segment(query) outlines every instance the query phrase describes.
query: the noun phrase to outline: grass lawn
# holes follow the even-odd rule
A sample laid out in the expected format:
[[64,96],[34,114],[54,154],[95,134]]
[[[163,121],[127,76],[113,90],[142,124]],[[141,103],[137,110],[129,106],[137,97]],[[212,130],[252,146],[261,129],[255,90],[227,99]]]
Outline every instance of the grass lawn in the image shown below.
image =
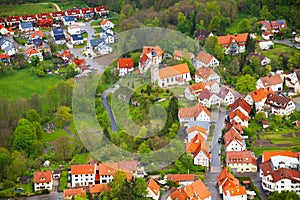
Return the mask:
[[83,0],[74,0],[70,1],[56,1],[56,2],[60,8],[60,9],[65,10],[70,9],[76,7],[88,7]]
[[69,130],[75,135],[77,135],[77,130],[75,126],[74,120],[72,120],[69,126]]
[[76,154],[72,159],[70,162],[70,164],[74,165],[75,164],[86,164],[93,159],[92,158],[92,157],[90,153],[84,153],[80,154]]
[[62,171],[60,178],[59,191],[64,191],[62,190],[66,189],[68,181],[68,175],[67,171]]
[[251,22],[251,19],[255,21],[257,21],[257,18],[251,15],[242,13],[239,13],[238,16],[233,23],[232,23],[225,29],[225,33],[230,34],[240,33],[240,31],[238,25],[241,20],[246,18],[247,20],[248,18]]
[[74,45],[73,48],[82,48],[86,46],[87,42],[88,41],[83,41],[83,44],[79,45]]
[[63,136],[66,136],[70,138],[71,139],[72,139],[70,135],[63,129],[56,129],[54,132],[50,133],[43,133],[43,142],[45,143],[49,142],[49,143]]
[[100,22],[103,20],[98,20],[94,21],[90,23],[92,27],[93,26],[100,26]]
[[279,57],[280,53],[286,53],[297,52],[298,50],[294,48],[281,44],[275,44],[273,49],[272,49],[265,51],[261,51],[261,53],[265,56],[276,55]]
[[0,9],[0,17],[12,16],[15,15],[19,16],[27,14],[35,14],[47,12],[51,12],[56,11],[56,10],[55,6],[51,3],[51,4],[32,3],[33,4],[18,4],[1,6]]
[[61,77],[57,76],[51,76],[47,75],[44,77],[39,77],[36,75],[31,73],[31,71],[28,67],[28,69],[18,70],[12,72],[8,72],[8,74],[2,78],[0,80],[0,98],[4,98],[10,100],[10,101],[14,101],[20,98],[30,99],[33,94],[37,93],[41,95],[45,93],[47,89],[52,87],[59,82],[62,81]]

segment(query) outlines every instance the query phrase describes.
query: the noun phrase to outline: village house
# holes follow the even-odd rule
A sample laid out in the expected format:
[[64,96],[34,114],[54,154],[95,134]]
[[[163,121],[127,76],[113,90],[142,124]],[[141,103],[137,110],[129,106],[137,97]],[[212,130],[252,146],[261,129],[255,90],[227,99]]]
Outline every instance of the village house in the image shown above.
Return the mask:
[[101,28],[106,29],[113,29],[114,27],[114,25],[110,20],[106,19],[105,19],[100,23],[101,27]]
[[11,32],[11,29],[7,28],[3,25],[0,24],[0,34],[3,35],[12,34],[12,35],[15,33]]
[[246,58],[247,60],[251,62],[251,58],[254,57],[258,58],[260,62],[261,65],[263,66],[269,64],[270,64],[271,60],[268,58],[262,55],[257,53],[251,52]]
[[195,135],[191,142],[186,144],[186,152],[192,155],[193,156],[194,164],[194,165],[199,166],[209,167],[210,155],[209,148],[206,143],[204,137],[203,139],[202,134],[199,133]]
[[256,111],[263,111],[267,97],[270,94],[274,94],[272,88],[259,88],[254,91],[251,92],[244,98],[246,102],[250,105],[256,104],[255,105]]
[[79,34],[75,35],[71,35],[71,43],[74,45],[78,45],[83,44],[83,38],[82,34]]
[[267,76],[259,78],[256,84],[256,88],[270,88],[275,92],[281,91],[283,88],[283,80],[280,74],[278,74],[271,76]]
[[175,50],[173,54],[174,59],[179,60],[181,60],[186,59],[192,61],[190,60],[194,59],[194,54],[190,52],[181,51],[177,50]]
[[234,151],[241,151],[246,150],[246,146],[244,142],[240,133],[233,127],[232,127],[225,133],[223,139],[224,137],[225,152]]
[[196,100],[199,93],[205,89],[206,89],[206,83],[202,82],[204,83],[200,83],[189,85],[190,86],[186,87],[185,92],[185,97],[190,100],[193,101],[191,100]]
[[32,46],[36,49],[42,52],[42,51],[46,52],[51,53],[51,50],[49,46],[43,39],[39,38],[35,39],[33,39],[32,42]]
[[262,188],[267,191],[271,192],[278,191],[279,193],[283,191],[293,191],[300,194],[300,172],[298,167],[299,165],[299,160],[300,154],[299,152],[283,151],[275,151],[271,152],[263,152],[262,159],[262,163],[259,165],[260,169],[259,175],[260,175],[262,183]]
[[36,18],[37,20],[46,19],[50,17],[51,16],[50,13],[38,13],[40,14],[36,14]]
[[59,53],[56,55],[57,57],[62,59],[64,62],[64,63],[68,63],[69,64],[73,62],[73,60],[74,56],[72,55],[70,50],[62,50],[61,53]]
[[200,68],[196,71],[195,76],[195,81],[196,83],[203,82],[207,82],[212,80],[216,80],[218,84],[219,82],[220,84],[220,77],[215,71],[210,68],[206,67],[205,68],[204,66]]
[[266,110],[270,113],[268,114],[283,115],[290,115],[295,109],[295,104],[292,100],[291,98],[275,94],[269,94],[266,100],[265,105],[271,109],[272,110]]
[[106,183],[104,184],[111,182],[114,178],[114,173],[118,170],[119,170],[123,171],[126,175],[128,180],[131,180],[133,176],[134,176],[132,172],[129,171],[127,167],[126,168],[118,166],[118,163],[103,163],[98,165],[97,174],[99,174],[99,183],[101,184]]
[[210,192],[204,184],[201,179],[200,179],[185,187],[183,187],[176,189],[171,190],[170,196],[166,199],[169,200],[184,200],[188,199],[199,200],[211,200],[211,194]]
[[95,13],[99,14],[101,16],[105,16],[109,14],[108,6],[99,6],[94,8]]
[[158,183],[156,183],[156,181],[152,178],[151,177],[147,183],[147,192],[148,192],[146,196],[147,197],[148,197],[154,200],[159,200],[160,194],[160,187]]
[[34,30],[33,26],[31,22],[21,22],[19,25],[19,31],[24,32],[29,32]]
[[294,88],[296,83],[298,82],[298,77],[296,72],[291,72],[293,73],[286,74],[284,78],[285,79],[285,83],[288,88]]
[[118,59],[118,63],[117,67],[119,71],[119,76],[123,76],[130,73],[134,71],[134,59],[132,58],[120,58]]
[[110,162],[102,163],[105,164],[107,166],[112,168],[116,170],[120,170],[126,172],[127,172],[128,175],[136,177],[142,178],[146,175],[147,175],[143,166],[136,160],[128,160],[126,161]]
[[234,112],[238,110],[246,116],[250,116],[249,115],[251,111],[251,107],[244,99],[240,98],[238,98],[234,103],[229,105],[230,109],[230,112]]
[[0,54],[0,62],[4,63],[6,66],[10,64],[11,64],[11,59],[9,55],[4,53],[5,54]]
[[218,44],[223,46],[225,54],[235,55],[241,53],[245,52],[246,48],[246,42],[248,38],[248,33],[242,33],[244,34],[239,34],[222,36],[218,36]]
[[215,94],[218,94],[220,91],[220,87],[219,83],[215,80],[213,80],[205,82],[206,88],[207,89],[211,92]]
[[211,36],[213,36],[213,33],[211,31],[203,30],[197,30],[195,34],[195,39],[201,41],[205,41],[205,39]]
[[162,62],[162,60],[163,50],[158,46],[152,47],[154,46],[144,46],[139,60],[139,69],[140,73],[145,73],[152,64],[158,64]]
[[280,20],[269,21],[265,20],[259,21],[258,23],[262,24],[261,30],[265,32],[270,32],[277,33],[282,29],[287,29],[287,25],[285,20],[282,19]]
[[66,199],[70,200],[72,199],[76,197],[74,196],[78,196],[84,198],[86,197],[86,189],[84,188],[74,188],[72,189],[65,189],[63,193],[64,193],[64,199]]
[[185,108],[179,108],[178,116],[180,123],[184,122],[197,121],[206,121],[210,122],[210,113],[207,108],[203,105],[199,103],[195,103],[197,104],[193,107]]
[[52,191],[53,182],[52,173],[51,171],[37,171],[39,172],[34,172],[34,189],[35,193],[36,191],[47,190]]
[[20,22],[20,17],[18,16],[9,16],[11,17],[6,17],[5,20],[6,24],[8,27],[12,27],[19,26]]
[[106,44],[99,44],[96,49],[97,49],[100,54],[102,55],[111,54],[113,50],[112,47]]
[[207,137],[209,133],[206,129],[198,125],[194,126],[193,126],[186,129],[187,139],[187,143],[190,143],[194,138],[197,134],[201,134],[202,137],[206,140],[207,140]]
[[74,25],[75,24],[75,20],[74,16],[63,16],[62,19],[63,25],[66,26]]
[[236,99],[235,95],[233,94],[236,94],[232,91],[233,90],[225,86],[222,86],[218,94],[218,95],[220,99],[220,103],[222,103],[228,106],[229,105],[233,103]]
[[266,50],[274,48],[274,43],[271,41],[261,41],[260,43],[259,41],[259,46],[261,50]]
[[263,39],[268,40],[273,40],[274,38],[273,34],[269,32],[262,32],[262,35]]
[[36,16],[33,14],[29,14],[21,16],[21,21],[24,22],[31,22],[33,24],[36,20]]
[[217,184],[219,188],[218,187],[219,194],[223,194],[224,192],[226,195],[226,189],[230,187],[227,186],[235,187],[239,186],[239,180],[234,177],[225,166],[220,173],[217,178]]
[[95,164],[83,164],[81,165],[72,165],[71,168],[71,186],[72,188],[77,187],[86,187],[90,185],[90,184],[94,185],[95,184],[96,166]]
[[239,110],[235,110],[237,111],[230,111],[229,118],[230,118],[230,122],[234,121],[240,124],[241,124],[242,127],[246,127],[247,128],[249,124],[248,122],[249,120],[249,116],[245,115],[244,113]]
[[214,105],[219,106],[220,104],[220,98],[215,94],[206,89],[204,90],[202,90],[198,95],[198,101],[205,106],[209,108]]
[[197,69],[202,67],[203,66],[207,67],[211,67],[213,68],[219,66],[219,62],[215,57],[208,53],[204,51],[202,51],[197,55],[196,60],[196,67]]
[[80,9],[81,14],[84,18],[91,19],[93,18],[94,14],[94,8],[84,8]]
[[191,77],[189,69],[186,62],[182,64],[180,64],[169,67],[159,68],[159,67],[156,63],[151,69],[151,81],[153,85],[156,81],[158,85],[158,86],[162,87],[167,86],[176,85],[181,85],[191,80]]
[[72,9],[70,10],[66,10],[65,13],[66,16],[70,16],[74,17],[75,22],[76,21],[82,18],[82,15],[79,9]]
[[89,185],[89,192],[93,195],[91,196],[98,195],[102,192],[107,192],[111,189],[108,184],[96,184],[94,185]]
[[45,18],[47,19],[42,19],[38,20],[38,23],[40,27],[47,27],[45,28],[49,27],[52,27],[53,23],[53,19],[49,18]]
[[77,25],[71,25],[69,26],[68,27],[67,32],[71,35],[76,35],[81,34],[81,31],[79,26]]
[[232,170],[238,172],[257,172],[257,166],[256,159],[254,156],[253,152],[249,151],[229,151],[227,152],[226,153],[226,166],[232,167],[231,168]]
[[229,123],[226,123],[225,130],[226,133],[228,131],[233,127],[238,133],[243,134],[243,130],[241,124],[240,124],[235,121],[233,121]]
[[101,29],[100,30],[100,38],[104,37],[105,36],[113,36],[114,34],[113,30],[109,29],[105,27]]
[[0,46],[1,50],[2,50],[6,53],[4,54],[8,54],[10,56],[14,55],[16,52],[16,50],[13,44],[13,42],[9,41],[11,40],[6,39],[2,36],[0,34]]
[[36,57],[38,57],[39,61],[42,61],[43,60],[43,56],[41,52],[37,49],[35,49],[35,48],[31,46],[29,47],[25,50],[25,54],[27,59],[30,64],[31,62],[31,58],[35,56]]
[[235,187],[230,187],[227,189],[225,194],[223,194],[223,199],[226,200],[247,200],[247,192],[245,186],[239,186]]
[[104,35],[102,36],[104,37],[100,38],[104,40],[106,44],[113,44],[114,42],[114,37],[112,35],[108,34]]
[[43,33],[40,29],[39,31],[35,31],[29,35],[29,37],[28,41],[31,42],[35,39],[42,39],[43,37]]
[[58,11],[56,12],[52,12],[51,15],[53,18],[53,19],[58,21],[63,20],[61,19],[65,16],[65,12],[63,11]]
[[171,181],[175,182],[180,185],[185,187],[186,186],[191,184],[195,182],[196,180],[196,178],[194,174],[167,174],[166,176],[165,174],[165,179]]

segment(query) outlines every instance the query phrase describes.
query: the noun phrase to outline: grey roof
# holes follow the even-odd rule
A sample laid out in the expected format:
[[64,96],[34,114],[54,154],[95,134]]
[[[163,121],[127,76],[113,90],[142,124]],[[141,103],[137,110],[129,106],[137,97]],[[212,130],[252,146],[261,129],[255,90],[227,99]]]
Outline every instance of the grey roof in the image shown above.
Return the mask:
[[104,38],[96,38],[98,39],[94,39],[90,40],[90,43],[92,47],[96,47],[100,44],[105,43]]
[[79,40],[83,40],[83,38],[82,34],[76,34],[78,35],[73,35],[71,36],[74,41]]
[[54,35],[54,38],[56,41],[61,40],[66,40],[66,39],[65,35]]
[[7,46],[4,48],[4,50],[6,53],[14,48],[14,46],[12,44]]
[[32,41],[34,46],[36,47],[41,45],[44,41],[42,39],[38,38],[36,39],[35,39]]
[[206,121],[192,121],[187,123],[187,128],[189,128],[195,126],[200,126],[204,128],[208,131],[210,126],[210,122]]
[[75,21],[75,20],[74,16],[65,16],[63,17],[65,21],[66,22]]
[[64,35],[63,29],[59,28],[56,28],[52,30],[53,32],[54,37],[56,35]]
[[20,25],[22,29],[32,29],[33,27],[32,23],[30,22],[22,22]]

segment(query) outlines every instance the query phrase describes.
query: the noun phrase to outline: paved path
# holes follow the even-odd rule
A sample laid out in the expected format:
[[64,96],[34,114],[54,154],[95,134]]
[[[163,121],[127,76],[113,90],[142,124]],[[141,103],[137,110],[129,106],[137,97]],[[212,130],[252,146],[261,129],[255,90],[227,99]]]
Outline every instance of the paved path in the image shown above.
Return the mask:
[[75,138],[74,134],[69,130],[69,128],[70,122],[67,122],[63,129],[73,138]]
[[15,198],[19,200],[25,200],[23,199],[30,200],[57,200],[61,199],[62,200],[63,198],[63,192],[51,192],[50,194],[40,195],[38,195],[30,197],[23,197]]
[[115,132],[118,130],[116,122],[111,109],[108,103],[107,98],[108,94],[112,92],[114,92],[115,88],[116,90],[117,88],[110,87],[108,90],[104,91],[102,99],[103,104],[105,108],[109,115],[111,127],[111,129],[114,133]]
[[206,186],[209,190],[211,192],[212,198],[210,199],[215,200],[222,200],[221,196],[218,191],[217,182],[217,178],[219,174],[219,172],[209,172],[205,175],[205,179],[204,182]]
[[273,40],[274,43],[283,44],[291,47],[298,46],[300,45],[290,42],[290,40],[294,41],[294,38],[286,38],[288,39],[278,40]]

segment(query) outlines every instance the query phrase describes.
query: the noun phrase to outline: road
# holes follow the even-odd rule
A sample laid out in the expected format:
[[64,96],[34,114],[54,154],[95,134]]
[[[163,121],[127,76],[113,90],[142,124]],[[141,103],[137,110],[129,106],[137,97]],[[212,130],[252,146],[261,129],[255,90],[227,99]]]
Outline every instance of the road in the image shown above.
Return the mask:
[[114,133],[115,132],[119,129],[117,129],[117,125],[111,109],[107,101],[107,97],[109,93],[114,92],[115,89],[117,89],[117,87],[113,88],[114,87],[110,87],[108,90],[104,91],[102,98],[102,101],[105,108],[109,115],[111,127],[111,129]]
[[294,38],[286,38],[288,39],[278,40],[273,40],[274,43],[283,44],[288,46],[293,47],[296,45],[296,46],[300,46],[294,43],[290,42],[290,40],[294,41]]
[[40,195],[38,195],[30,197],[21,197],[15,199],[22,200],[56,200],[63,199],[63,192],[51,192],[50,194]]

